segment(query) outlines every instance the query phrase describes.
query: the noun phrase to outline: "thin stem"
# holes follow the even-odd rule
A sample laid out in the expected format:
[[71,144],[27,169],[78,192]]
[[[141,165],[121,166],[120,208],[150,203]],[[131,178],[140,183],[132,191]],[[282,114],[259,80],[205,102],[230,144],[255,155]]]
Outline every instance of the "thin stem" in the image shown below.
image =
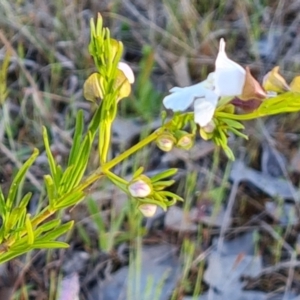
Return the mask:
[[127,183],[129,182],[124,179],[113,173],[114,172],[107,171],[106,173],[107,177],[112,179],[115,180],[115,181],[125,185],[129,184]]
[[235,120],[248,120],[255,119],[259,117],[263,117],[264,116],[263,114],[259,114],[258,111],[253,111],[252,113],[246,114],[237,115],[235,114],[231,114],[223,112],[218,112],[218,111],[214,114],[218,117],[229,118]]
[[165,129],[165,127],[161,127],[150,135],[144,139],[121,154],[110,161],[106,163],[102,166],[102,170],[105,174],[106,170],[109,170],[116,165],[128,157],[156,139]]

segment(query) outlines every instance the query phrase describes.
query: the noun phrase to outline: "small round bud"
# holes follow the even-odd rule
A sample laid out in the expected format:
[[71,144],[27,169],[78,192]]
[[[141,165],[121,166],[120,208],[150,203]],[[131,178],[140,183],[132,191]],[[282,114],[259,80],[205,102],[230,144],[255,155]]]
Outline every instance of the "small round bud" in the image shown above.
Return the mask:
[[208,133],[212,133],[215,129],[216,126],[214,121],[212,119],[206,126],[202,127],[205,132]]
[[156,212],[157,209],[157,205],[153,204],[143,204],[139,206],[139,209],[144,216],[147,217],[153,217]]
[[176,147],[186,150],[188,150],[193,147],[194,143],[194,135],[185,131],[177,131],[175,135],[176,135],[177,140]]
[[132,196],[138,198],[144,198],[151,194],[152,191],[151,182],[149,178],[145,176],[142,175],[136,179],[130,183],[129,182],[128,189],[128,190],[131,195]]
[[176,140],[172,134],[166,132],[162,134],[156,139],[156,143],[159,149],[163,150],[161,151],[169,152],[173,147],[176,142]]

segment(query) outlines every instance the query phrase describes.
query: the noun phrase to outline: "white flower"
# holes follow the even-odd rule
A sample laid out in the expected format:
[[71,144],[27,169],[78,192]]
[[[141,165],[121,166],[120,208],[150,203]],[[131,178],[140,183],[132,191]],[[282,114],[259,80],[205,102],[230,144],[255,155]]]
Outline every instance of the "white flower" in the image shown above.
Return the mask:
[[122,71],[126,77],[128,81],[130,84],[134,83],[135,79],[134,74],[132,70],[129,65],[123,62],[119,62],[118,65],[118,69]]
[[163,103],[166,108],[175,111],[184,111],[194,104],[194,118],[196,123],[203,127],[207,125],[212,119],[220,97],[233,97],[242,94],[246,76],[246,71],[239,65],[227,57],[225,50],[225,43],[224,39],[220,39],[219,52],[215,64],[215,72],[209,74],[207,79],[195,85],[183,88],[175,87],[170,90],[171,94],[167,96],[163,99]]

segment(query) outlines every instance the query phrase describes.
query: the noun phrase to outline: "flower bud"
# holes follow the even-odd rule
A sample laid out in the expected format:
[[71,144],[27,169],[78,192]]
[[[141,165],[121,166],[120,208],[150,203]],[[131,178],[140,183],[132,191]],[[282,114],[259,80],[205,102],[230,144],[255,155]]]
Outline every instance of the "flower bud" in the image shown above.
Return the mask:
[[207,133],[213,133],[213,132],[215,129],[216,125],[214,121],[212,119],[207,125],[203,127],[203,130]]
[[157,209],[157,205],[153,204],[143,204],[139,206],[139,209],[144,216],[147,217],[153,217],[156,212]]
[[263,87],[266,91],[270,91],[278,93],[282,93],[290,90],[290,88],[283,77],[279,74],[279,66],[275,66],[272,70],[265,75],[263,79]]
[[176,135],[177,140],[176,147],[183,149],[188,150],[194,145],[194,135],[190,133],[183,131],[177,131],[175,135]]
[[139,198],[144,198],[151,194],[152,190],[151,182],[149,178],[143,175],[140,175],[138,178],[129,183],[128,188],[128,190],[131,195],[131,196]]
[[300,93],[300,76],[296,76],[296,78],[295,76],[290,84],[290,87],[291,91],[296,93]]
[[163,150],[161,151],[169,152],[173,147],[176,142],[176,140],[172,134],[167,132],[166,132],[162,134],[156,139],[156,143],[159,149]]
[[208,129],[205,127],[200,127],[200,128],[199,132],[201,137],[205,140],[210,140],[213,136],[213,134],[214,136],[213,131],[212,132],[206,131]]

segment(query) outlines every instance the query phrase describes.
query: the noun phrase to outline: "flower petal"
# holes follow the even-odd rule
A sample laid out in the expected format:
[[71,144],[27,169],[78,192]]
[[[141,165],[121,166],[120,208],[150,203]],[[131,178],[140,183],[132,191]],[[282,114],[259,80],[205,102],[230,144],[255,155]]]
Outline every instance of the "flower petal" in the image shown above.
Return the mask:
[[130,84],[128,79],[123,71],[119,69],[117,69],[117,72],[115,82],[115,86],[114,84],[115,89],[119,89],[118,101],[121,99],[129,96],[131,92],[131,84]]
[[195,100],[194,105],[194,121],[202,127],[205,126],[212,120],[217,104],[219,96],[215,92],[208,90],[207,89],[205,97],[201,98]]
[[198,84],[187,87],[181,88],[179,87],[175,87],[170,90],[171,94],[167,96],[163,99],[163,103],[166,108],[169,109],[173,110],[174,112],[179,111],[185,111],[193,102],[195,98],[204,97],[206,92],[206,88],[204,87],[204,83],[205,81],[199,83]]
[[118,65],[118,69],[122,71],[126,77],[130,84],[134,83],[135,79],[134,74],[132,70],[128,64],[123,62],[119,62]]
[[102,99],[103,97],[103,77],[98,73],[94,73],[88,77],[84,84],[83,89],[83,94],[86,99],[93,102],[96,102],[97,99]]
[[245,81],[246,73],[245,69],[238,64],[228,58],[225,51],[225,42],[223,38],[220,41],[219,52],[215,64],[215,73],[214,77],[215,81],[215,92],[220,96],[236,96],[241,94],[242,92]]
[[266,92],[264,90],[258,82],[252,75],[250,71],[249,67],[246,67],[246,77],[245,82],[242,93],[239,98],[240,100],[245,101],[256,99],[259,100],[264,100],[267,96]]

